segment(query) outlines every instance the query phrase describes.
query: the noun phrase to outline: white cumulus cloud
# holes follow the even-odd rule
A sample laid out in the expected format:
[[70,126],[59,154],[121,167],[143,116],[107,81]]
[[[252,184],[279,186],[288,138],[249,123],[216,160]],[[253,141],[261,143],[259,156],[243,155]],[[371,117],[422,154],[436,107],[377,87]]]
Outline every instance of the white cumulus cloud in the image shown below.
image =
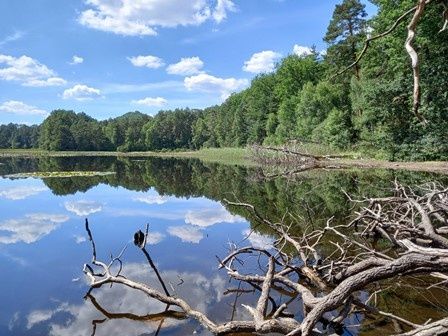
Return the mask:
[[23,242],[28,244],[36,242],[56,229],[63,223],[67,221],[69,217],[65,215],[38,213],[34,214],[26,214],[23,218],[6,220],[0,223],[0,232],[4,231],[0,236],[0,244],[14,244],[19,242]]
[[66,210],[76,214],[76,215],[84,217],[85,216],[102,211],[103,207],[104,206],[100,203],[93,201],[84,200],[81,200],[77,201],[68,201],[64,203]]
[[170,28],[180,26],[199,25],[208,20],[213,20],[218,23],[224,20],[227,16],[227,12],[236,10],[234,3],[230,0],[191,0],[187,1],[183,0],[84,0],[89,8],[81,13],[78,19],[79,23],[90,28],[122,35],[135,36],[146,36],[157,35],[157,27]]
[[80,64],[84,62],[84,59],[82,57],[75,55],[72,57],[72,61],[69,63],[72,65]]
[[293,48],[293,53],[300,57],[307,56],[311,55],[313,52],[312,48],[305,46],[301,46],[296,44]]
[[161,67],[165,65],[164,61],[160,58],[155,56],[149,55],[145,56],[141,55],[140,56],[130,57],[128,57],[128,59],[134,66],[139,67],[145,67],[153,69],[156,69]]
[[182,58],[179,62],[174,64],[170,64],[167,68],[167,73],[169,74],[182,75],[186,76],[198,74],[202,72],[202,69],[204,65],[203,61],[198,57],[192,57],[188,58]]
[[221,78],[213,76],[208,74],[203,73],[194,76],[186,77],[184,80],[184,84],[187,89],[191,91],[210,92],[220,92],[222,100],[226,98],[233,92],[239,91],[248,85],[248,79],[225,78]]
[[7,101],[0,105],[0,111],[19,115],[46,115],[47,113],[46,111],[30,105],[28,105],[22,102],[13,100],[9,100],[11,101]]
[[57,76],[56,72],[47,67],[47,66],[32,58],[24,55],[16,58],[12,56],[0,54],[0,79],[7,81],[15,81],[20,83],[25,86],[32,86],[36,87],[43,86],[58,86],[66,84],[65,80]]
[[27,317],[27,329],[30,329],[35,325],[51,319],[56,312],[49,310],[35,310],[30,313]]
[[282,56],[279,53],[269,50],[265,51],[262,51],[258,53],[253,54],[251,58],[247,61],[245,63],[243,67],[243,71],[254,73],[264,73],[273,71],[275,67],[276,61]]
[[80,14],[79,21],[82,25],[99,30],[108,32],[112,32],[116,34],[123,35],[128,35],[132,36],[139,35],[143,36],[148,35],[157,35],[156,31],[152,28],[146,24],[143,24],[136,21],[132,21],[125,17],[120,17],[113,13],[110,15],[104,13],[101,9],[97,10],[89,9]]
[[226,19],[227,17],[227,12],[234,12],[236,11],[236,7],[232,0],[217,0],[217,3],[215,9],[213,13],[213,17],[216,22],[219,23]]
[[78,84],[69,89],[66,89],[63,93],[63,99],[74,99],[80,101],[92,100],[92,99],[101,97],[101,93],[100,90],[83,85]]
[[66,84],[67,83],[64,79],[57,77],[50,77],[52,78],[42,79],[35,79],[31,80],[24,84],[24,86],[38,87],[57,86],[61,86]]
[[147,106],[149,107],[154,106],[159,107],[163,106],[167,104],[167,100],[165,98],[159,97],[148,97],[138,100],[134,100],[130,102],[133,104]]

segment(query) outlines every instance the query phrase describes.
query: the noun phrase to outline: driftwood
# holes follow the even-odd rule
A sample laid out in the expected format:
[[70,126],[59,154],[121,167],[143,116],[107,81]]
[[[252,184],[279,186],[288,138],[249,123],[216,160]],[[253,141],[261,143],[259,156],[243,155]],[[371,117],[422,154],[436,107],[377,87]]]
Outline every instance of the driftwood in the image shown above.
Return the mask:
[[[275,167],[275,173],[264,175],[261,177],[270,179],[282,176],[292,176],[295,174],[314,169],[337,169],[346,168],[339,164],[335,164],[334,159],[340,159],[350,157],[349,155],[320,155],[312,154],[296,148],[296,144],[292,144],[283,147],[263,146],[254,144],[249,147],[252,159],[260,164],[264,167]],[[285,168],[284,171],[278,172],[281,168]],[[290,169],[292,165],[294,168]]]
[[[430,287],[445,286],[448,281],[448,241],[446,237],[448,224],[448,189],[436,183],[427,184],[413,188],[405,187],[395,182],[392,196],[351,201],[360,208],[353,220],[345,224],[334,224],[332,219],[328,220],[325,227],[294,234],[290,227],[264,219],[253,205],[226,201],[229,207],[241,207],[247,210],[257,222],[267,226],[275,232],[277,239],[272,249],[234,246],[225,258],[218,258],[219,267],[240,284],[238,288],[228,289],[233,293],[259,292],[255,305],[243,305],[253,318],[246,320],[234,320],[223,323],[214,322],[210,317],[190,306],[184,299],[170,294],[145,248],[147,230],[143,239],[137,239],[136,244],[142,251],[156,273],[164,291],[127,278],[121,274],[122,255],[125,249],[108,263],[97,260],[96,248],[92,233],[86,220],[86,230],[92,245],[92,262],[84,266],[84,272],[89,280],[91,287],[87,296],[106,318],[113,318],[114,314],[108,312],[92,299],[92,291],[107,284],[122,285],[145,294],[150,298],[168,305],[165,312],[149,316],[119,315],[118,318],[142,319],[192,318],[214,334],[219,335],[244,333],[257,335],[275,332],[284,335],[336,335],[342,333],[345,319],[354,314],[375,315],[394,322],[399,327],[401,335],[425,336],[430,335],[443,335],[448,333],[448,318],[421,324],[379,309],[370,299],[379,293],[375,290],[367,300],[360,293],[372,292],[372,286],[388,280],[405,281],[408,276],[424,275],[434,280]],[[246,272],[247,265],[241,261],[246,257],[257,255],[261,273]],[[387,249],[375,247],[368,241],[379,237],[389,243]],[[298,296],[303,304],[302,311],[292,314],[289,310]],[[112,265],[119,264],[118,271],[112,272]]]
[[448,163],[444,162],[393,162],[370,159],[364,159],[353,155],[347,154],[317,155],[308,153],[303,145],[305,142],[291,142],[286,145],[276,147],[270,146],[252,145],[248,147],[251,159],[260,165],[262,169],[258,173],[258,177],[262,179],[272,179],[278,177],[290,177],[303,172],[316,169],[328,170],[357,168],[362,169],[378,169],[401,170],[435,172],[442,174],[448,174]]

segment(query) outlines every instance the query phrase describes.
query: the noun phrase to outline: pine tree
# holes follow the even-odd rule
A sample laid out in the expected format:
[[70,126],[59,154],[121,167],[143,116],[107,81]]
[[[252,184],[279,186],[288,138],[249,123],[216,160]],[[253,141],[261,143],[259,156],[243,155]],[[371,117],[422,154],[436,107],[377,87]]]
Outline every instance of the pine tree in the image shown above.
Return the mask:
[[[341,69],[348,66],[356,60],[358,50],[365,38],[366,34],[366,18],[365,5],[361,4],[359,0],[343,0],[342,4],[336,6],[325,36],[324,41],[328,43],[329,47],[327,51],[326,61],[331,65],[337,69]],[[354,68],[356,78],[360,79],[360,69],[357,64]]]

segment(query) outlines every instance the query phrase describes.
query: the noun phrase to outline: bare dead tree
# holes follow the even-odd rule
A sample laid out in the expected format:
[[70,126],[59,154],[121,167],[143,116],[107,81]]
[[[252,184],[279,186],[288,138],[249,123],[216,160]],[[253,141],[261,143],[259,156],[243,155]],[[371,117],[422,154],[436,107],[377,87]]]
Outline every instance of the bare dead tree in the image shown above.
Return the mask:
[[365,40],[363,48],[357,57],[356,60],[347,67],[335,74],[331,79],[341,75],[353,67],[357,67],[359,63],[364,56],[373,41],[383,38],[394,32],[396,28],[410,16],[413,15],[407,26],[407,37],[404,46],[411,60],[411,64],[413,73],[413,79],[414,83],[413,88],[413,112],[420,122],[427,123],[427,120],[421,114],[419,111],[421,98],[420,79],[420,63],[418,54],[413,45],[418,25],[428,5],[435,3],[441,4],[443,9],[442,14],[442,26],[440,33],[445,31],[448,26],[448,4],[446,0],[417,0],[417,5],[408,10],[395,20],[395,22],[385,31],[373,36],[369,37]]
[[[447,286],[448,279],[448,189],[437,183],[431,183],[412,188],[403,186],[395,181],[391,196],[351,201],[360,207],[354,218],[346,224],[335,224],[331,217],[324,227],[316,229],[307,228],[299,234],[294,232],[292,227],[263,218],[254,206],[246,203],[225,201],[230,207],[241,207],[249,211],[255,220],[273,230],[277,238],[272,248],[239,247],[233,246],[226,257],[218,260],[220,269],[225,270],[230,278],[238,282],[238,288],[229,289],[227,293],[259,292],[255,305],[243,305],[253,318],[246,320],[233,320],[223,323],[216,323],[204,313],[193,308],[183,299],[121,275],[121,266],[113,273],[112,266],[115,262],[121,265],[123,252],[107,263],[97,260],[96,249],[91,231],[86,221],[86,230],[92,245],[92,266],[86,264],[83,269],[91,285],[88,295],[96,288],[109,284],[121,285],[140,292],[172,308],[162,318],[189,318],[197,320],[200,324],[216,335],[244,333],[253,334],[279,333],[285,335],[335,335],[340,333],[347,318],[357,313],[384,318],[395,322],[402,336],[446,335],[448,331],[448,317],[431,323],[422,324],[380,309],[371,298],[383,290],[381,285],[388,281],[405,282],[408,278],[423,275],[431,279],[427,284],[429,288]],[[251,257],[255,256],[261,272],[255,274],[248,266]],[[300,298],[303,305],[300,312],[290,313],[296,298]],[[151,316],[118,315],[123,318],[161,318],[159,314]],[[390,244],[381,248],[372,242],[379,237]],[[373,293],[367,299],[361,293]],[[107,317],[114,316],[106,311],[102,312]]]

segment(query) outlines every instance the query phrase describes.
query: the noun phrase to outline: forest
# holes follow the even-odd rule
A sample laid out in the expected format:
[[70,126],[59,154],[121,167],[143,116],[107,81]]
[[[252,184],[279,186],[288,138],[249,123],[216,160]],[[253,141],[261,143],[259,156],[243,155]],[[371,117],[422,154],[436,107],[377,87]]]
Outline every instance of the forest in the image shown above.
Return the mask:
[[[54,151],[80,150],[85,151],[142,151],[184,149],[198,149],[202,147],[241,147],[252,144],[283,145],[291,141],[315,142],[329,147],[345,150],[354,149],[374,157],[389,160],[448,160],[448,66],[446,59],[448,48],[448,32],[443,25],[442,13],[447,17],[446,2],[437,1],[422,12],[413,43],[419,58],[419,68],[413,68],[405,44],[409,32],[404,13],[414,13],[415,0],[394,1],[388,0],[371,0],[377,7],[377,14],[368,20],[364,5],[358,0],[344,0],[335,10],[323,39],[328,45],[325,53],[315,51],[308,55],[291,54],[280,61],[273,72],[257,75],[246,90],[230,95],[222,104],[202,109],[178,109],[158,112],[154,117],[138,112],[130,112],[116,118],[99,121],[83,113],[56,109],[38,126],[15,125],[0,125],[0,148],[37,148]],[[419,79],[416,93],[415,76]]]

